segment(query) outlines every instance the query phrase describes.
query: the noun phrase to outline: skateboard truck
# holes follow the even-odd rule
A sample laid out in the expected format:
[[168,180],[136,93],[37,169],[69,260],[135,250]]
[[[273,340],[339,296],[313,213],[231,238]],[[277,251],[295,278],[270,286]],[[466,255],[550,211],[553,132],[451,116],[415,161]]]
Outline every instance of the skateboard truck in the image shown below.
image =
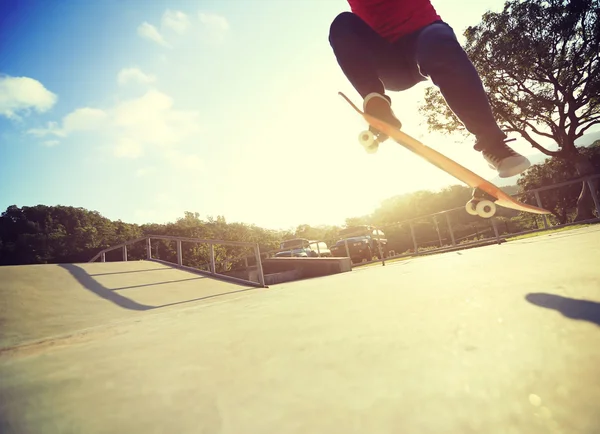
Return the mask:
[[475,188],[471,199],[466,203],[465,208],[467,213],[474,216],[479,216],[483,218],[491,218],[496,212],[497,207],[494,201],[497,199],[495,198],[479,188]]

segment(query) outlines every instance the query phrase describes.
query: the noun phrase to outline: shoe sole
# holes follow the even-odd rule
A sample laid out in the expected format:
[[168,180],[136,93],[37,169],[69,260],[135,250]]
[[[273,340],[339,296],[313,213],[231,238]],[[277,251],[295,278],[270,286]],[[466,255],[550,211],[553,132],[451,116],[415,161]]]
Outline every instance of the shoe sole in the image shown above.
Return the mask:
[[[519,158],[520,162],[516,163],[509,164],[509,167],[503,167],[498,169],[500,179],[501,178],[507,178],[515,176],[521,174],[529,168],[531,164],[527,159],[523,158]],[[510,159],[507,160],[510,162]]]

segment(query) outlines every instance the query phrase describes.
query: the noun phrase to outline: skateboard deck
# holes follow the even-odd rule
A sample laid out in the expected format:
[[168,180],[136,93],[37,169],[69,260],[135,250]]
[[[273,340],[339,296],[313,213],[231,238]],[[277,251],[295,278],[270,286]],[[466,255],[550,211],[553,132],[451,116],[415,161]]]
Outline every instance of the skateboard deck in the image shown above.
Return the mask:
[[370,125],[393,140],[426,160],[437,167],[471,187],[478,189],[492,198],[494,203],[500,206],[516,210],[538,214],[552,214],[548,210],[520,202],[504,192],[495,185],[449,158],[429,147],[398,129],[377,118],[365,113],[361,110],[342,92],[338,92]]

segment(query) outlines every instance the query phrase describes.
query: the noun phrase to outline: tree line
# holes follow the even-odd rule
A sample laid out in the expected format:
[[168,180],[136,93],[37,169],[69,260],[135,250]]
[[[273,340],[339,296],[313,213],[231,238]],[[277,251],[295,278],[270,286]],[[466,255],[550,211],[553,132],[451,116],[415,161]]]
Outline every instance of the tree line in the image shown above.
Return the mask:
[[[161,235],[258,243],[262,252],[276,250],[282,240],[298,237],[325,241],[330,246],[339,240],[338,233],[342,227],[300,225],[293,231],[271,230],[243,223],[228,223],[223,216],[201,219],[199,212],[187,212],[175,221],[163,224],[133,224],[108,219],[98,212],[75,207],[38,205],[19,207],[12,204],[0,215],[0,265],[87,262],[101,250],[138,238],[154,235]],[[368,223],[383,229],[388,240],[388,247],[398,253],[409,251],[414,247],[410,225],[401,223],[414,218],[412,229],[421,247],[450,240],[450,235],[444,215],[434,218],[418,218],[450,209],[461,208],[450,215],[455,238],[476,237],[492,230],[490,221],[465,213],[464,206],[471,196],[471,189],[461,185],[453,185],[438,191],[418,191],[385,199],[371,214],[346,219],[345,227]],[[518,179],[517,185],[503,188],[508,194],[518,194],[536,188],[579,178],[576,165],[570,161],[549,158],[542,164],[534,165]],[[554,213],[550,218],[552,225],[575,220],[580,188],[575,184],[539,193],[543,206]],[[540,217],[499,207],[496,216],[501,232],[512,233],[540,226]],[[204,244],[184,243],[183,253],[189,266],[200,266],[207,263],[209,255],[208,246]],[[174,242],[158,241],[153,244],[153,257],[176,262],[176,248]],[[219,262],[227,258],[240,258],[253,253],[247,248],[220,245],[215,247],[216,258]],[[579,150],[594,166],[596,171],[600,172],[600,140],[590,146]],[[146,256],[144,244],[131,246],[128,259],[142,259]],[[107,260],[121,260],[121,251],[107,253]],[[534,195],[526,195],[520,200],[536,205]]]

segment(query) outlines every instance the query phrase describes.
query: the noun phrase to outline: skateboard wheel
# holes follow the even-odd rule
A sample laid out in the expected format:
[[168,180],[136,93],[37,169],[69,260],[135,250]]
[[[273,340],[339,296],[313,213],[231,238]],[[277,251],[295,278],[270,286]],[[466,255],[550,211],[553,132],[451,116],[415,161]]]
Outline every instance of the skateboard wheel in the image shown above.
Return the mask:
[[483,218],[490,218],[495,214],[496,210],[496,206],[494,202],[488,200],[484,200],[479,202],[476,206],[476,211],[479,216]]
[[477,202],[471,201],[470,201],[466,203],[465,207],[466,211],[469,215],[476,216],[478,215],[478,213],[476,209]]
[[379,146],[377,142],[374,143],[374,144],[368,147],[365,147],[365,151],[369,154],[373,154],[377,152]]
[[359,142],[363,147],[368,148],[374,145],[376,141],[376,138],[372,131],[366,130],[359,134]]
[[370,154],[377,152],[379,145],[376,137],[372,131],[368,130],[364,130],[366,131],[361,132],[359,136],[359,140],[360,144],[364,147],[365,151]]

